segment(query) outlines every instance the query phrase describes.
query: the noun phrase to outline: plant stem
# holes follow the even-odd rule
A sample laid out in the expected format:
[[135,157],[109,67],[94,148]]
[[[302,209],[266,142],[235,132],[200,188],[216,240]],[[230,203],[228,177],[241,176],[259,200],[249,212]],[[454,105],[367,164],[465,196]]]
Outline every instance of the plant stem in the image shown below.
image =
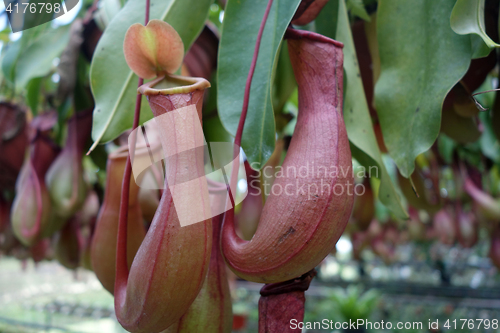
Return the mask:
[[146,0],[145,17],[145,25],[147,25],[149,21],[150,11],[150,0]]
[[[119,222],[117,240],[116,263],[115,288],[115,294],[121,290],[126,290],[126,285],[128,280],[129,270],[127,264],[127,230],[129,197],[131,176],[132,170],[130,152],[128,154],[122,184],[122,190],[120,203]],[[142,99],[142,94],[137,93],[132,130],[135,130],[139,125],[140,112]],[[145,17],[145,26],[149,22],[150,0],[146,0]],[[143,78],[139,78],[138,83],[138,88],[143,85],[144,81]]]
[[305,293],[316,273],[314,269],[295,279],[279,283],[267,284],[260,291],[261,296],[259,300],[259,333],[276,332],[289,332],[293,331],[289,325],[294,318],[297,322],[303,322],[304,316]]

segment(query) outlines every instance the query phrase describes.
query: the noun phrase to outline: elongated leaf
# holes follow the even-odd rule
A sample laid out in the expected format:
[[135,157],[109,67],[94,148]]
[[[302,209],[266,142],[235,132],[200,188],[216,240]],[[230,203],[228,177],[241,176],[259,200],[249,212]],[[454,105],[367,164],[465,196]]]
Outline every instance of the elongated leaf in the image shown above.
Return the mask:
[[[23,88],[31,78],[42,76],[49,72],[53,58],[57,56],[53,49],[58,49],[61,44],[66,44],[68,39],[64,37],[64,31],[68,31],[69,27],[52,28],[51,21],[23,31],[21,38],[12,43],[8,44],[7,49],[3,57],[1,66],[5,78],[13,85],[18,78],[18,72],[24,82],[22,86],[16,83],[17,88]],[[23,68],[18,68],[18,62],[21,58],[26,58],[20,66]],[[36,75],[30,74],[33,69]],[[26,66],[31,67],[25,70]],[[56,45],[49,45],[53,43]]]
[[[226,5],[222,30],[222,34],[219,51],[218,84],[218,111],[222,123],[229,133],[235,135],[241,112],[246,79],[249,71],[257,34],[268,0],[229,0]],[[275,139],[275,123],[271,98],[272,75],[276,65],[278,49],[285,31],[299,4],[300,0],[274,0],[263,35],[256,69],[252,82],[249,107],[242,139],[242,146],[250,163],[257,162],[263,166],[274,150]]]
[[97,11],[94,14],[94,19],[96,23],[101,30],[105,30],[106,26],[109,24],[113,17],[117,15],[121,9],[122,5],[119,0],[104,0],[99,4],[101,4]]
[[206,142],[232,142],[232,138],[223,127],[217,114],[203,119],[203,130]]
[[331,38],[336,39],[337,37],[337,33],[339,13],[339,0],[332,0],[325,5],[315,21],[315,27],[317,32]]
[[16,65],[15,76],[15,81],[16,89],[23,89],[32,78],[42,77],[48,74],[51,70],[53,60],[61,54],[69,40],[69,25],[58,28],[54,30],[48,30],[43,33],[28,47],[20,54]]
[[[13,1],[3,1],[7,8],[6,10],[10,25],[13,32],[26,31],[33,28],[47,23],[65,14],[63,7],[61,5],[62,0],[50,0],[44,1],[42,7],[42,2],[34,1],[29,1],[17,2],[17,4]],[[65,1],[66,6],[68,11],[76,5],[78,1],[74,0],[69,1]]]
[[381,180],[379,191],[379,199],[386,206],[399,218],[407,218],[408,216],[402,204],[386,169],[376,139],[365,95],[350,25],[345,0],[330,0],[316,20],[316,28],[319,33],[338,40],[344,43],[344,68],[346,76],[344,91],[344,118],[348,135],[350,142],[358,148],[352,150],[353,156],[369,170],[369,166],[376,166],[377,174],[371,174]]
[[376,13],[371,15],[371,21],[365,23],[365,32],[368,44],[369,51],[372,63],[372,68],[373,80],[374,84],[377,82],[380,76],[380,60],[378,46],[376,23],[377,17]]
[[2,71],[4,76],[9,82],[13,83],[15,80],[15,70],[17,61],[19,56],[21,52],[21,40],[16,40],[18,41],[13,42],[8,45],[4,55],[2,59]]
[[7,27],[7,28],[4,29],[0,31],[0,41],[4,42],[5,43],[10,42],[10,40],[9,36],[11,32],[11,29]]
[[40,93],[42,82],[42,78],[33,78],[26,86],[26,103],[30,108],[32,113],[36,116],[38,112],[38,106],[40,97]]
[[[483,132],[479,141],[482,153],[496,163],[500,165],[500,142],[495,133],[495,114],[498,108],[499,100],[495,100],[495,95],[499,97],[498,92],[494,93],[490,93],[477,95],[475,97],[482,107],[489,109],[490,111],[479,113],[479,118],[483,127]],[[488,75],[481,86],[475,91],[477,92],[490,90],[495,88],[493,84],[493,78]]]
[[[122,50],[125,33],[131,24],[138,23],[144,23],[145,1],[141,0],[129,0],[120,12],[113,18],[99,42],[96,49],[90,70],[91,86],[96,105],[94,111],[92,136],[94,143],[91,150],[98,144],[110,141],[132,126],[138,78],[127,66]],[[151,0],[150,19],[160,19],[166,21],[175,28],[181,37],[187,50],[195,39],[203,27],[208,14],[209,7],[213,0]],[[152,114],[145,98],[143,98],[140,121],[144,122],[152,118]]]
[[457,0],[451,14],[450,21],[452,29],[458,34],[463,35],[472,34],[480,38],[476,38],[473,40],[474,46],[474,58],[487,56],[491,50],[496,47],[500,47],[500,44],[495,43],[486,33],[484,14],[485,0]]
[[418,1],[404,0],[381,0],[378,7],[377,28],[381,66],[381,74],[375,88],[375,103],[384,136],[385,144],[403,176],[408,177],[413,173],[415,157],[430,148],[438,136],[440,125],[442,104],[446,95],[463,76],[469,67],[471,56],[471,41],[469,36],[458,35],[450,28],[449,19],[455,0],[422,0]]
[[484,127],[484,130],[480,139],[480,145],[482,153],[496,163],[500,163],[500,142],[496,137],[493,128],[491,118],[487,112],[483,112],[478,115]]
[[365,6],[363,0],[347,0],[346,5],[347,9],[354,15],[361,18],[366,21],[370,21],[371,19],[365,8]]
[[289,56],[288,50],[288,46],[285,42],[281,45],[281,49],[279,53],[279,58],[277,64],[273,88],[273,107],[275,112],[281,112],[285,104],[290,97],[293,92],[297,87],[297,85]]

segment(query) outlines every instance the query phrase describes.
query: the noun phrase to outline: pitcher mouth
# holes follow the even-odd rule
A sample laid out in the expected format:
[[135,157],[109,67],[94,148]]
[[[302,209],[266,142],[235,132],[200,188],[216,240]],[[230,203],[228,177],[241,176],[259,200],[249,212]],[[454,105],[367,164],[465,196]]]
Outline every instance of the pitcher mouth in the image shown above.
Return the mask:
[[139,87],[137,91],[141,94],[146,96],[167,95],[189,93],[198,90],[203,90],[212,86],[210,84],[206,79],[202,78],[175,75],[165,74]]

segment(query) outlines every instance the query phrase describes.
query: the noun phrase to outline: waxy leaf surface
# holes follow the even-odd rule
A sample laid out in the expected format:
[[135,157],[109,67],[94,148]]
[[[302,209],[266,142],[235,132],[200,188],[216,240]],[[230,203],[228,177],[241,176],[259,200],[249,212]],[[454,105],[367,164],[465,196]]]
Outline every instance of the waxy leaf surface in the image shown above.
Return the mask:
[[444,99],[453,86],[461,79],[468,69],[472,53],[470,37],[456,34],[450,26],[449,19],[456,0],[423,0],[419,1],[403,0],[380,0],[377,17],[377,33],[381,65],[381,73],[375,88],[375,103],[386,145],[390,154],[395,161],[402,175],[408,177],[413,173],[415,157],[430,148],[437,138],[440,128],[442,106]]
[[[219,61],[222,65],[218,67],[218,110],[221,121],[225,128],[234,136],[237,128],[242,108],[245,86],[254,50],[257,35],[268,1],[264,0],[228,0],[226,6],[219,52]],[[274,0],[262,38],[258,60],[251,88],[249,107],[242,138],[242,147],[250,163],[259,162],[262,168],[273,152],[276,138],[275,129],[275,122],[271,97],[272,93],[272,77],[277,61],[279,48],[283,35],[295,12],[300,0]]]
[[[380,178],[381,182],[379,192],[379,198],[398,218],[407,218],[407,214],[401,202],[383,162],[380,150],[377,143],[360,74],[359,66],[346,7],[344,0],[331,0],[324,8],[322,13],[318,16],[316,28],[319,33],[344,43],[344,68],[346,76],[344,90],[344,118],[349,140],[357,149],[352,149],[352,154],[369,170],[379,171],[371,175]],[[370,169],[371,165],[376,167]]]

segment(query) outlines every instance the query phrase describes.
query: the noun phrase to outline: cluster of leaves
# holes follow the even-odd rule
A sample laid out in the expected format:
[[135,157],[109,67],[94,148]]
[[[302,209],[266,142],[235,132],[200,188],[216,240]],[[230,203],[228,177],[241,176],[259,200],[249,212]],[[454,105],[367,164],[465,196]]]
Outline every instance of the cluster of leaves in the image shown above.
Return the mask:
[[372,289],[364,291],[361,286],[351,285],[345,289],[341,288],[335,288],[327,295],[326,299],[316,304],[312,305],[311,313],[316,314],[318,318],[330,318],[337,322],[347,322],[351,321],[355,322],[359,319],[367,320],[370,316],[380,300],[380,295],[376,290]]

